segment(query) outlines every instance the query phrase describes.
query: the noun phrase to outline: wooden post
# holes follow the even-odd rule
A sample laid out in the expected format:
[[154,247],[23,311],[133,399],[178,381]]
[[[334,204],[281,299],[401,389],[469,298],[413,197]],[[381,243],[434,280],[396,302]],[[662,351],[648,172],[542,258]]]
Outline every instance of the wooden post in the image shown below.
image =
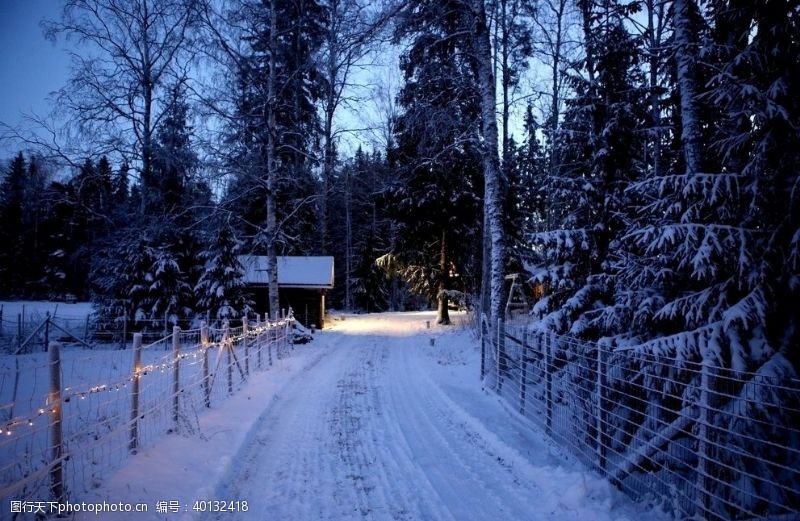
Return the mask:
[[256,339],[257,367],[260,371],[262,368],[262,348],[263,334],[263,330],[261,322],[260,315],[256,314],[256,332],[257,330]]
[[294,326],[293,328],[294,320],[292,314],[291,307],[287,315],[286,328],[287,342],[293,350],[295,345],[294,340]]
[[133,336],[133,369],[132,392],[130,432],[129,450],[134,454],[137,452],[138,442],[139,397],[140,389],[141,367],[142,333],[135,333]]
[[127,314],[126,312],[123,316],[123,328],[120,349],[125,349],[127,332]]
[[226,319],[223,323],[223,345],[226,352],[227,372],[227,386],[229,395],[233,395],[233,384],[232,386],[233,377],[232,347],[230,344],[229,327],[229,323]]
[[44,331],[44,339],[43,346],[45,351],[48,349],[49,345],[49,338],[50,320],[51,320],[49,311],[48,313],[47,311],[46,316]]
[[249,356],[250,358],[249,349],[250,345],[249,336],[249,326],[247,317],[244,317],[242,325],[242,333],[244,349],[245,367],[245,373],[248,377],[250,372],[249,365]]
[[175,431],[178,432],[179,408],[180,382],[179,376],[180,358],[180,334],[181,328],[178,326],[174,326],[172,336],[173,368],[173,420]]
[[521,365],[520,399],[520,413],[524,415],[525,411],[527,378],[527,363],[528,359],[527,346],[527,341],[528,333],[526,327],[522,333]]
[[168,310],[165,310],[164,315],[164,325],[163,336],[165,339],[168,335]]
[[544,339],[545,361],[545,395],[546,417],[546,431],[548,435],[552,435],[552,410],[553,406],[552,399],[552,374],[553,370],[552,366],[553,358],[552,354],[554,349],[554,333],[547,333]]
[[54,342],[49,345],[50,379],[50,388],[47,403],[48,408],[52,415],[50,428],[51,448],[50,488],[53,501],[63,503],[65,499],[64,495],[63,468],[62,458],[63,454],[62,433],[62,407],[61,388],[60,343]]
[[264,314],[264,320],[267,325],[267,354],[269,357],[269,366],[272,367],[272,326],[269,322],[269,316],[266,314]]
[[605,355],[602,345],[597,344],[597,376],[598,410],[597,443],[599,467],[605,470],[607,459],[607,447],[609,442],[607,437],[608,427],[607,422],[608,422],[605,399],[605,382],[606,364]]
[[201,326],[201,348],[203,359],[203,386],[205,407],[210,408],[210,384],[209,357],[208,353],[209,347],[209,332],[207,323],[203,323]]

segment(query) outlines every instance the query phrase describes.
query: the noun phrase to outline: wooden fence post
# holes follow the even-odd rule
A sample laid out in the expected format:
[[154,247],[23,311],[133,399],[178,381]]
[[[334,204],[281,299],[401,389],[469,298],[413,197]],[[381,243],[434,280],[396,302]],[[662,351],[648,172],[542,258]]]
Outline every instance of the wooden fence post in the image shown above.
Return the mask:
[[263,330],[260,317],[260,315],[256,313],[256,346],[257,362],[257,366],[258,370],[262,370],[262,352]]
[[63,454],[62,433],[62,409],[60,352],[61,344],[53,341],[49,346],[50,376],[50,389],[47,404],[52,415],[50,429],[51,454],[50,485],[53,500],[60,503],[64,502],[63,464],[62,459]]
[[246,316],[243,318],[242,329],[242,335],[244,347],[245,369],[245,373],[248,377],[250,373],[249,363],[250,353],[249,349],[250,345],[249,336],[249,326],[247,317]]
[[135,333],[133,336],[133,371],[130,431],[129,449],[134,455],[138,447],[138,431],[139,409],[140,377],[141,379],[141,363],[142,333]]
[[49,338],[50,322],[51,318],[49,312],[47,312],[46,317],[44,329],[44,339],[43,346],[45,350],[47,350],[49,346]]
[[233,372],[232,349],[230,342],[229,323],[226,319],[223,323],[223,345],[226,352],[227,372],[227,386],[229,395],[233,395]]
[[181,328],[178,326],[174,326],[172,335],[173,369],[173,420],[175,431],[178,432],[179,408],[180,382],[179,372],[180,364],[180,336]]
[[604,350],[601,344],[596,344],[597,352],[597,380],[598,402],[598,414],[597,437],[598,459],[599,465],[601,469],[605,470],[607,458],[607,449],[608,441],[607,437],[608,421],[607,416],[605,398],[605,385],[606,363]]
[[210,382],[209,359],[208,351],[209,349],[209,336],[208,323],[202,323],[200,332],[201,338],[201,347],[203,359],[203,382],[204,400],[206,408],[210,408]]
[[287,341],[293,350],[295,345],[294,340],[294,318],[290,307],[287,316]]
[[553,369],[552,364],[554,345],[554,333],[547,333],[544,338],[545,364],[545,395],[546,417],[546,431],[548,435],[552,435],[552,411],[553,407],[552,396],[552,377]]
[[120,347],[121,350],[125,349],[127,333],[127,314],[126,312],[123,316],[123,325],[122,336],[121,340]]
[[528,357],[527,350],[527,339],[528,335],[527,328],[524,328],[522,334],[522,338],[521,359],[520,363],[521,367],[520,396],[520,413],[524,415],[525,411],[527,378],[527,361]]
[[265,314],[266,334],[267,343],[268,351],[268,360],[269,366],[273,366],[272,351],[272,338],[271,340],[272,332],[272,328],[270,323],[268,314]]

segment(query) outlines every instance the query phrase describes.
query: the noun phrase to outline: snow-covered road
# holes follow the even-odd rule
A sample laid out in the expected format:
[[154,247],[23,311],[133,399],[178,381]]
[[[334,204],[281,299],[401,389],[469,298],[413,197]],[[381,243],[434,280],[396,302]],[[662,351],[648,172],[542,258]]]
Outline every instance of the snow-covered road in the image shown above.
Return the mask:
[[478,350],[465,327],[425,329],[425,321],[434,318],[427,313],[348,316],[317,336],[313,344],[325,354],[309,358],[308,364],[277,391],[230,466],[214,497],[249,501],[247,513],[220,513],[218,519],[552,519],[639,519],[660,516],[642,511],[596,476],[565,460],[534,428],[508,410],[497,399],[481,391],[477,373]]

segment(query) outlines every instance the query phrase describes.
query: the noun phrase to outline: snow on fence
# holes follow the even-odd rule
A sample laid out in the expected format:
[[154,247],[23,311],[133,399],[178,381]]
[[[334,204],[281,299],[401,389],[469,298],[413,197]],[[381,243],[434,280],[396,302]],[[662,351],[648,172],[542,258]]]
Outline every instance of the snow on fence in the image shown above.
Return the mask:
[[98,486],[109,470],[120,466],[125,459],[168,433],[197,434],[201,411],[218,404],[241,387],[252,371],[266,370],[278,359],[285,357],[292,344],[293,316],[287,318],[243,323],[241,327],[202,328],[184,331],[177,327],[166,337],[145,345],[139,332],[134,336],[133,349],[84,350],[77,348],[63,348],[59,342],[51,342],[48,352],[0,356],[0,499],[2,512],[10,512],[10,500],[55,501],[80,498],[89,490]]
[[754,373],[713,366],[706,360],[690,361],[667,356],[656,356],[577,340],[571,337],[531,331],[527,326],[508,326],[501,320],[491,326],[483,316],[481,322],[481,378],[486,388],[493,390],[523,415],[540,425],[556,442],[581,461],[601,473],[634,498],[659,501],[678,518],[727,519],[800,519],[800,380],[787,372],[778,353]]

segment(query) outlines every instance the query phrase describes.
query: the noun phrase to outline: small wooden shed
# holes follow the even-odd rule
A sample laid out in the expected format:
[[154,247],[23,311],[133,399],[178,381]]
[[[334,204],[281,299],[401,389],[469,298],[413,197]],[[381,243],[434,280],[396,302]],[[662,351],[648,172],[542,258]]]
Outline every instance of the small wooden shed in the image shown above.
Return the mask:
[[[333,288],[334,276],[334,260],[332,256],[277,256],[280,307],[285,310],[292,309],[296,318],[307,327],[314,326],[320,329],[324,327],[326,311],[325,297],[327,291]],[[268,256],[242,255],[238,258],[244,270],[244,281],[251,291],[257,312],[263,313],[267,312],[272,313],[269,309],[268,286]]]

